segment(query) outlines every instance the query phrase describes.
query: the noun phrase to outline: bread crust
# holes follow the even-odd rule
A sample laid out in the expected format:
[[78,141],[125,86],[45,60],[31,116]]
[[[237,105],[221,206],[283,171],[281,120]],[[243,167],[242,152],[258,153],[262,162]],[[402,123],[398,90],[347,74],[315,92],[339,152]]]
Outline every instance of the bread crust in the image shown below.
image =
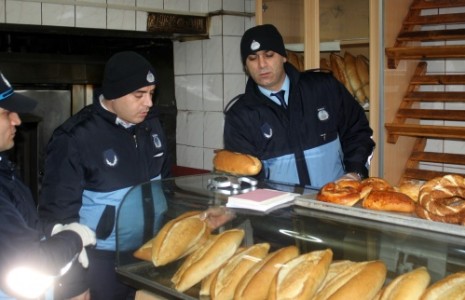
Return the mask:
[[222,149],[224,150],[217,150],[213,159],[213,166],[216,171],[223,172],[234,175],[239,175],[252,176],[257,174],[261,171],[262,165],[261,161],[257,158],[251,155],[235,152]]
[[327,300],[325,299],[338,300],[354,299],[361,300],[371,300],[379,291],[383,285],[386,277],[387,269],[384,263],[380,261],[368,261],[364,262],[357,262],[352,264],[348,264],[342,271],[325,283],[314,298],[316,300]]
[[363,90],[363,85],[361,81],[357,72],[356,65],[356,60],[354,56],[348,52],[346,51],[344,54],[344,60],[345,68],[348,80],[352,88],[355,97],[361,105],[365,104],[366,102],[366,98],[365,94]]
[[226,300],[234,298],[234,293],[239,282],[242,278],[252,267],[263,259],[268,253],[270,246],[268,243],[258,243],[260,244],[255,244],[239,252],[232,257],[222,266],[218,270],[212,281],[210,289],[210,295],[211,299]]
[[154,265],[159,266],[165,265],[171,262],[181,258],[193,252],[193,251],[207,240],[210,234],[210,230],[207,223],[199,218],[201,211],[189,211],[166,223],[152,241],[152,254],[151,258]]
[[404,194],[399,192],[391,191],[371,191],[367,197],[367,198],[363,200],[362,205],[365,208],[375,210],[386,211],[399,212],[410,213],[415,211],[415,202],[411,198]]
[[394,188],[389,182],[382,178],[378,177],[370,177],[361,181],[361,194],[362,198],[366,198],[371,191],[392,191],[396,190]]
[[176,290],[183,292],[192,287],[213,272],[231,257],[232,257],[238,248],[244,236],[244,230],[240,229],[231,229],[211,237],[208,241],[200,246],[196,251],[189,255],[174,275],[171,280],[174,284]]
[[442,279],[436,282],[427,288],[423,294],[420,299],[423,300],[428,300],[451,299],[465,299],[465,272],[458,272],[453,274],[449,275]]
[[235,300],[247,300],[264,299],[267,297],[269,289],[274,277],[278,272],[280,267],[287,262],[299,255],[299,249],[295,246],[290,246],[281,248],[269,254],[261,261],[253,266],[245,275],[241,280],[238,285],[235,292],[234,297]]
[[298,300],[311,299],[324,279],[328,270],[330,264],[332,260],[333,252],[329,249],[324,250],[315,251],[299,255],[282,266],[271,284],[268,296],[268,300],[288,300]]
[[353,96],[355,94],[354,93],[350,84],[349,81],[345,68],[344,62],[344,58],[337,54],[331,52],[330,57],[330,63],[333,74],[346,88]]
[[361,185],[359,181],[353,180],[340,180],[340,181],[328,183],[322,187],[316,197],[316,199],[321,201],[348,206],[352,206],[356,204],[361,198]]
[[431,278],[426,268],[424,267],[420,267],[407,273],[400,275],[395,278],[383,289],[381,294],[378,300],[402,300],[406,299],[413,300],[418,300],[422,294],[423,294],[429,283]]
[[420,181],[409,180],[411,181],[406,181],[402,183],[399,187],[399,192],[403,193],[410,197],[413,201],[418,202],[419,192],[422,185]]

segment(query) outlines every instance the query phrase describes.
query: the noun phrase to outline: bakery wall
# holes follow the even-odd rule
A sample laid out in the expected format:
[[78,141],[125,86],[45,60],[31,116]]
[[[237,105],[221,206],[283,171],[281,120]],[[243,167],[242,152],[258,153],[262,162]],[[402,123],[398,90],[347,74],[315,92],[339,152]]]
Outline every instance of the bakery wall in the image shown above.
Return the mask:
[[228,101],[244,90],[246,78],[240,62],[239,43],[241,35],[255,21],[251,14],[255,9],[255,1],[251,0],[41,0],[20,1],[16,0],[0,0],[0,23],[84,28],[93,29],[133,31],[139,33],[146,31],[147,17],[148,12],[165,12],[182,14],[205,15],[210,12],[220,12],[211,17],[208,39],[184,42],[173,41],[175,105],[177,109],[176,124],[174,132],[177,165],[194,168],[212,170],[213,149],[222,148],[223,109]]

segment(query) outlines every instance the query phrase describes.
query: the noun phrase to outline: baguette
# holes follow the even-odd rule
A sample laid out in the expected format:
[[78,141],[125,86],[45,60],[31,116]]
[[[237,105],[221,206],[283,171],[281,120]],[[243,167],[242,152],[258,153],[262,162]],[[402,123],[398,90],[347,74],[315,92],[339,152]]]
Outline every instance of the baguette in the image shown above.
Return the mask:
[[370,95],[370,91],[369,70],[369,62],[367,58],[365,56],[361,55],[357,55],[355,61],[357,72],[362,83],[362,88],[364,93],[367,98],[368,102],[369,101]]
[[365,199],[363,200],[362,205],[365,208],[374,210],[399,212],[410,213],[414,212],[416,206],[414,201],[408,196],[402,193],[393,191],[371,191]]
[[384,263],[380,261],[368,261],[364,262],[359,262],[351,264],[347,264],[343,270],[327,281],[326,280],[314,299],[319,300],[331,299],[332,300],[354,299],[361,300],[371,300],[376,296],[383,285],[386,277],[387,269]]
[[155,266],[161,266],[186,256],[195,250],[207,240],[210,234],[210,230],[207,223],[200,219],[200,211],[192,211],[183,214],[165,224],[156,236],[152,241],[152,261]]
[[423,294],[420,299],[423,300],[441,300],[461,299],[465,299],[465,272],[459,272],[447,276],[428,287]]
[[251,246],[237,253],[223,265],[215,275],[210,286],[210,296],[212,300],[216,299],[223,300],[233,299],[236,288],[242,278],[251,268],[265,257],[268,253],[270,246],[268,243],[260,243]]
[[214,170],[227,173],[234,175],[240,175],[248,176],[257,174],[261,171],[262,165],[260,160],[252,155],[244,154],[222,149],[224,150],[217,150],[213,159]]
[[138,258],[145,261],[152,261],[152,239],[145,243],[133,253],[134,257]]
[[282,266],[272,282],[267,299],[272,300],[281,299],[298,300],[311,299],[326,276],[329,266],[332,260],[332,251],[328,248],[327,250],[315,251],[300,255]]
[[420,267],[407,273],[398,276],[385,287],[382,291],[379,298],[381,300],[401,300],[405,299],[414,300],[418,300],[423,293],[427,287],[430,281],[430,275],[425,267]]
[[278,272],[281,266],[299,255],[299,249],[295,246],[290,246],[281,248],[269,254],[261,261],[253,266],[244,276],[239,283],[234,294],[234,300],[245,300],[264,299],[267,297],[269,289],[274,277]]
[[366,103],[366,97],[362,87],[363,85],[357,73],[355,58],[353,55],[346,51],[344,55],[344,61],[345,69],[349,83],[351,86],[355,97],[362,106]]
[[350,93],[350,94],[354,95],[354,93],[348,79],[346,71],[345,72],[344,58],[334,53],[330,53],[330,63],[333,74],[346,88]]
[[192,287],[213,272],[234,255],[240,244],[244,236],[244,230],[238,229],[231,229],[214,236],[211,236],[208,241],[200,246],[196,251],[189,255],[174,275],[171,280],[174,284],[177,291],[183,292]]

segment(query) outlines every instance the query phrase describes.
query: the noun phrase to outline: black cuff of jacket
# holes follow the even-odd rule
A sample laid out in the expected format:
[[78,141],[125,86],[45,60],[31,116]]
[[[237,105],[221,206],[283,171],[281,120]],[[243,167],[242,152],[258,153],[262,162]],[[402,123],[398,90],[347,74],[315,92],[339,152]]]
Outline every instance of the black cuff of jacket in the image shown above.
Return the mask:
[[361,180],[365,179],[369,177],[368,169],[363,165],[357,164],[353,164],[349,166],[346,165],[346,173],[355,173],[359,175],[361,179]]

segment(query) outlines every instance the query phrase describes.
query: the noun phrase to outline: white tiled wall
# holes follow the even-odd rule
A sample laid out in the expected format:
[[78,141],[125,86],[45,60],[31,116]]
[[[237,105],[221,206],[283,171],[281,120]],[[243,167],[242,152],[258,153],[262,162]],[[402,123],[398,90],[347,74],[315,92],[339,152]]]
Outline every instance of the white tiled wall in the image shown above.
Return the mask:
[[[210,39],[174,43],[174,58],[175,92],[178,110],[177,123],[177,165],[212,170],[213,150],[223,148],[223,109],[229,100],[244,90],[246,78],[241,65],[239,46],[241,36],[245,30],[255,23],[254,18],[229,14],[212,17],[210,28]],[[146,31],[147,11],[158,11],[204,13],[223,10],[229,12],[255,12],[255,0],[85,0],[69,1],[33,0],[29,1],[17,0],[0,0],[0,22],[7,23],[60,26],[105,29]]]

